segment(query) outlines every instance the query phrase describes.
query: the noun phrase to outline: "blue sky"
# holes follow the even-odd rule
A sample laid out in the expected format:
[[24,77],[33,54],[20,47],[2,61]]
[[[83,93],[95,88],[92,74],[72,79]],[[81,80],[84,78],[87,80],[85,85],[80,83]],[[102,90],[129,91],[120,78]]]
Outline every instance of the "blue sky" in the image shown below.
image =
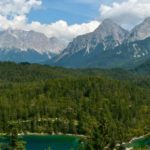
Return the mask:
[[110,18],[125,28],[130,30],[136,25],[142,21],[147,17],[150,17],[150,0],[0,0],[0,30],[6,30],[10,28],[14,29],[25,30],[32,30],[43,33],[49,37],[55,37],[59,39],[63,42],[67,43],[77,36],[88,33],[93,31],[101,24],[102,20],[106,18]]
[[120,3],[128,0],[42,0],[42,7],[41,5],[40,9],[32,9],[28,15],[29,22],[35,21],[39,21],[39,22],[48,24],[52,22],[55,22],[59,20],[65,20],[69,25],[79,23],[77,24],[83,23],[90,22],[88,21],[94,20],[98,18],[100,14],[99,10],[101,5],[111,5],[113,2]]
[[79,23],[88,22],[96,18],[99,14],[99,12],[100,0],[93,0],[93,3],[92,0],[86,3],[86,0],[77,0],[79,1],[73,0],[43,0],[43,3],[40,9],[32,10],[28,15],[29,20],[30,22],[34,20],[39,21],[42,23],[46,23],[55,22],[58,20],[64,20],[68,22],[68,24],[72,24]]

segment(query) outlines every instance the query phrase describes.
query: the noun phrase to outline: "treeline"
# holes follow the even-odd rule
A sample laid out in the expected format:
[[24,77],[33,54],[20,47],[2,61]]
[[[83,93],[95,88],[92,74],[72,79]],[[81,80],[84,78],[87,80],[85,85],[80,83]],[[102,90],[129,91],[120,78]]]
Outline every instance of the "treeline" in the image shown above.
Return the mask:
[[120,69],[113,69],[109,70],[99,69],[67,69],[59,67],[52,67],[45,65],[34,64],[24,63],[17,64],[12,62],[0,62],[0,81],[15,82],[28,82],[40,80],[44,80],[52,78],[62,78],[67,77],[65,78],[74,77],[86,77],[93,76],[106,76],[111,77],[116,79],[120,79],[124,80],[129,79],[133,79],[136,75],[136,73],[132,73],[135,71],[132,71],[132,72]]
[[86,135],[88,143],[87,145],[89,150],[100,150],[106,147],[113,149],[116,144],[119,143],[130,140],[132,137],[142,135],[150,132],[150,83],[149,76],[145,77],[136,75],[130,72],[123,74],[128,71],[115,70],[111,71],[100,70],[96,69],[82,70],[73,70],[36,65],[32,65],[24,63],[19,65],[12,63],[0,63],[0,117],[0,133],[10,133],[10,127],[14,126],[17,128],[17,132],[22,133],[34,132],[55,134],[62,133],[66,134],[66,133]]

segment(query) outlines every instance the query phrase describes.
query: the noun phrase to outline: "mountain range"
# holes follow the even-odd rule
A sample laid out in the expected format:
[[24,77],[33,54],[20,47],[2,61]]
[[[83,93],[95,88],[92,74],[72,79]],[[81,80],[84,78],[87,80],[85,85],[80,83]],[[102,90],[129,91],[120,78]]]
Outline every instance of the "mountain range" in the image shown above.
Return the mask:
[[61,54],[55,57],[51,63],[55,62],[54,63],[54,65],[69,67],[74,67],[74,68],[78,67],[83,68],[87,67],[108,68],[125,67],[130,68],[141,63],[150,57],[150,18],[146,18],[142,23],[138,25],[130,31],[127,31],[110,19],[105,19],[101,24],[94,32],[84,35],[76,37]]
[[10,30],[2,31],[0,33],[0,61],[12,61],[21,62],[25,61],[33,63],[40,63],[52,65],[56,66],[60,66],[72,68],[115,68],[119,67],[124,68],[131,68],[139,65],[150,58],[150,17],[144,20],[143,22],[136,26],[130,31],[126,30],[112,20],[110,19],[105,19],[96,30],[90,33],[83,35],[81,35],[73,39],[73,41],[69,43],[67,47],[63,50],[64,46],[59,39],[46,37],[44,34],[33,31]]
[[0,32],[0,60],[3,61],[14,61],[18,62],[25,61],[33,63],[34,62],[39,63],[51,58],[55,55],[57,55],[64,46],[58,39],[54,37],[50,38],[41,33],[33,31],[29,31],[17,30],[8,29]]

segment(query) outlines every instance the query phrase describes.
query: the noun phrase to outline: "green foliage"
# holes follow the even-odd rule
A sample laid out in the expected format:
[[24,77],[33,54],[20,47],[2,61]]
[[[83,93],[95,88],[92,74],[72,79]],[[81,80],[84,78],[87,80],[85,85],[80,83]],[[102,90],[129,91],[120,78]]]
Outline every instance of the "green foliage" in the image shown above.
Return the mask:
[[10,150],[25,150],[25,142],[20,140],[18,137],[18,129],[16,128],[16,124],[15,126],[11,126],[10,129],[11,130],[10,135],[10,143],[9,144]]
[[[87,149],[92,150],[100,150],[106,147],[112,150],[117,143],[121,143],[130,139],[134,136],[138,136],[150,132],[150,80],[149,76],[145,77],[129,72],[117,70],[105,71],[107,70],[71,70],[60,68],[56,68],[45,66],[25,64],[1,63],[0,68],[0,132],[12,133],[11,126],[15,126],[16,130],[16,133],[38,132],[39,133],[63,133],[82,134],[88,137]],[[17,141],[15,134],[13,134],[13,139],[11,142],[11,147],[18,147],[23,150],[24,144]]]
[[147,146],[143,147],[145,148],[133,148],[133,150],[149,150],[150,148]]

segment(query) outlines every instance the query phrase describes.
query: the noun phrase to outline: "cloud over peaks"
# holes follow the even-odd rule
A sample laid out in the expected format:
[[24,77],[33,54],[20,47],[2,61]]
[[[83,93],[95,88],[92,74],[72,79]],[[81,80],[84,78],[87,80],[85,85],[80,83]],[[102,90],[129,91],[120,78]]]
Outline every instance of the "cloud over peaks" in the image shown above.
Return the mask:
[[119,2],[113,2],[112,4],[108,5],[102,4],[100,7],[100,17],[103,18],[112,18],[119,22],[126,27],[130,27],[129,28],[135,25],[141,21],[145,18],[150,16],[150,0],[125,0],[127,1]]
[[[26,31],[32,30],[43,33],[49,37],[54,37],[58,38],[61,42],[63,42],[65,46],[75,37],[86,33],[91,32],[98,27],[99,23],[98,21],[90,21],[87,23],[78,24],[68,25],[68,23],[66,21],[62,20],[58,20],[58,21],[47,24],[43,24],[39,22],[35,21],[32,21],[30,24],[28,21],[28,15],[32,9],[42,6],[42,0],[0,0],[0,29],[2,30],[6,30],[10,28],[13,29],[24,30],[28,30]],[[91,0],[88,0],[88,2],[91,2]]]
[[92,21],[88,23],[78,24],[68,25],[66,21],[62,20],[60,20],[54,23],[48,24],[42,24],[38,22],[32,22],[32,23],[27,25],[26,28],[27,30],[31,30],[32,29],[36,31],[44,33],[49,37],[56,37],[62,40],[67,43],[69,42],[75,37],[79,35],[85,34],[86,33],[91,32],[96,29],[99,25],[100,23],[97,21]]

